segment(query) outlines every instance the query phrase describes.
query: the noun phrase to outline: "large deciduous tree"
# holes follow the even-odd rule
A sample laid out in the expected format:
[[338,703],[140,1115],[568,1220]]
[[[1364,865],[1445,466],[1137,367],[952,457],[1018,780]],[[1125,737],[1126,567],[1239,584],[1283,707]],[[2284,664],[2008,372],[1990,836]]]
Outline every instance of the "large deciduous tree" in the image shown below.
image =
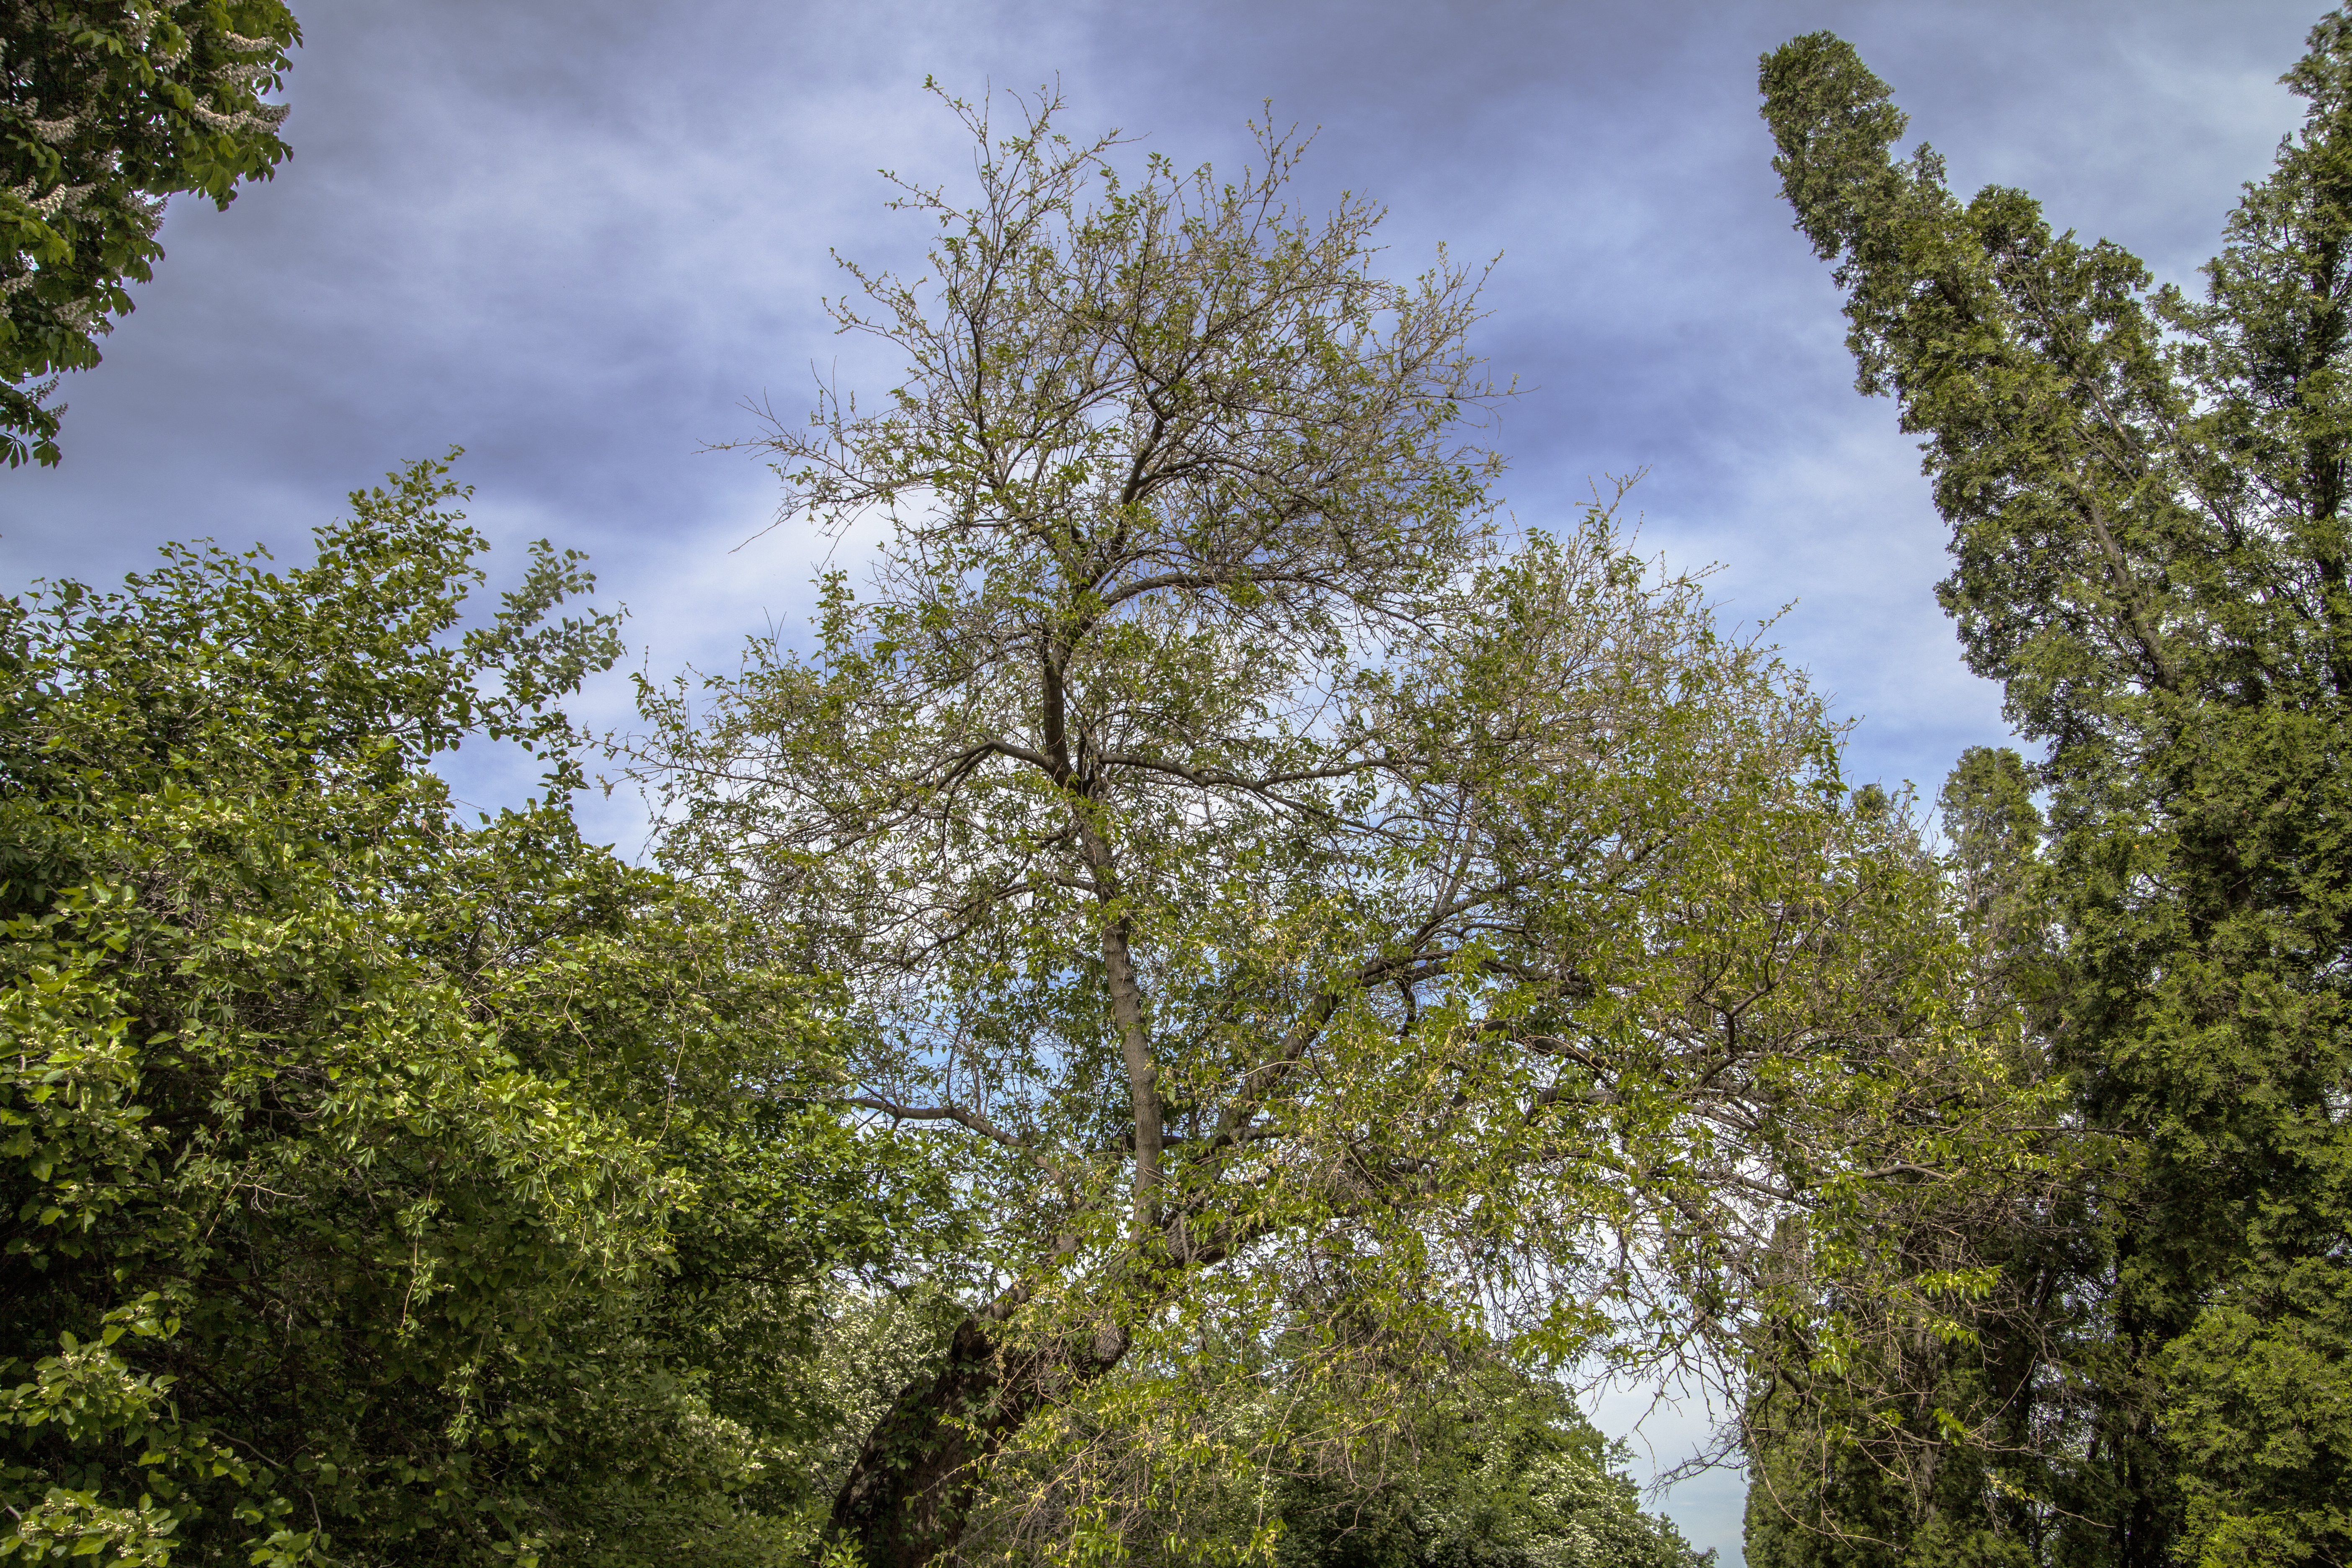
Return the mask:
[[[796,1452],[828,1426],[806,1367],[816,1276],[871,1249],[873,1146],[846,1143],[832,1111],[823,997],[724,905],[582,843],[562,796],[580,778],[561,699],[618,651],[613,616],[552,614],[591,582],[576,559],[542,551],[495,615],[460,629],[481,541],[448,510],[452,489],[424,464],[320,533],[317,561],[279,572],[255,557],[180,547],[114,593],[59,583],[0,604],[0,1544],[10,1562],[482,1563],[534,1562],[777,1563],[806,1536]],[[546,799],[468,823],[428,764],[461,742],[502,738],[538,748],[552,768]]]
[[278,86],[299,28],[283,0],[11,0],[0,8],[0,460],[56,464],[59,409],[47,404],[58,374],[99,363],[98,339],[133,307],[125,284],[146,279],[162,250],[155,233],[173,194],[199,193],[225,209],[244,180],[266,179],[289,153],[278,132],[287,110],[264,99]]
[[907,185],[901,203],[937,227],[923,279],[859,269],[837,318],[905,357],[904,374],[878,401],[826,392],[808,423],[778,423],[761,443],[791,486],[784,512],[876,542],[871,586],[827,576],[813,652],[769,639],[706,690],[648,688],[645,764],[666,790],[670,865],[749,889],[853,991],[855,1103],[881,1125],[922,1128],[988,1218],[969,1316],[870,1433],[835,1504],[835,1536],[876,1568],[931,1561],[985,1514],[995,1542],[1025,1517],[1052,1522],[1034,1544],[1076,1558],[1170,1513],[1169,1492],[1223,1451],[1221,1379],[1278,1346],[1293,1453],[1311,1437],[1342,1457],[1372,1427],[1407,1418],[1413,1381],[1491,1330],[1566,1354],[1738,1336],[1775,1286],[1774,1236],[1793,1213],[1841,1237],[1856,1186],[1949,1171],[1969,1141],[2018,1149],[2002,1064],[1955,1026],[1947,984],[1958,952],[1934,872],[1892,813],[1853,809],[1837,778],[1837,732],[1799,676],[1709,612],[1697,582],[1645,568],[1602,507],[1557,537],[1499,527],[1463,418],[1488,397],[1467,349],[1477,278],[1449,261],[1404,284],[1372,271],[1375,210],[1356,200],[1317,216],[1285,205],[1297,148],[1269,135],[1259,168],[1231,183],[1152,159],[1131,184],[1113,173],[1114,143],[1065,141],[1045,103],[1000,137],[976,110],[977,198]]
[[2352,434],[2343,387],[2352,341],[2352,24],[2331,13],[2284,82],[2308,103],[2305,122],[2230,219],[2202,300],[2163,287],[2122,247],[2055,231],[2026,193],[1995,186],[1959,200],[1927,146],[1895,158],[1906,119],[1849,46],[1827,33],[1798,38],[1764,60],[1763,87],[1787,198],[1845,292],[1861,390],[1898,399],[1905,429],[1920,432],[1956,564],[1940,590],[1973,669],[2004,683],[2011,721],[2046,747],[2033,781],[2049,794],[2047,830],[2028,834],[2007,920],[2039,903],[2030,1008],[2083,1122],[2128,1142],[2132,1160],[2084,1184],[2073,1258],[2038,1286],[2053,1311],[2089,1314],[2023,1385],[2044,1468],[2014,1468],[1966,1506],[2024,1510],[2023,1547],[2083,1563],[2345,1561],[2352,1548],[2344,1480],[2352,1458],[2352,1048],[2345,991],[2352,958],[2352,854],[2345,839],[2352,655],[2346,481]]

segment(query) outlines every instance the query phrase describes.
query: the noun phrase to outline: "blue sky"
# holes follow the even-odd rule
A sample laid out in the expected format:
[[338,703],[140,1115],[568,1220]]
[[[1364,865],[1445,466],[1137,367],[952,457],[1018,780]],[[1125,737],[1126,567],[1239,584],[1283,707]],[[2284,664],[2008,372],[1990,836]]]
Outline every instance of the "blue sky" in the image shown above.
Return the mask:
[[[950,182],[967,165],[956,126],[920,92],[927,73],[965,95],[1059,79],[1074,131],[1119,126],[1180,163],[1239,163],[1265,100],[1278,121],[1320,129],[1299,186],[1307,200],[1349,188],[1386,200],[1397,270],[1416,270],[1441,241],[1464,258],[1499,257],[1478,342],[1497,374],[1526,387],[1496,427],[1512,511],[1530,526],[1572,518],[1595,478],[1646,468],[1633,498],[1649,547],[1684,566],[1716,560],[1727,615],[1752,619],[1795,602],[1776,637],[1856,719],[1848,772],[1934,787],[1961,746],[2003,739],[1997,692],[1966,674],[1932,596],[1944,539],[1892,405],[1855,396],[1833,288],[1780,205],[1753,89],[1759,52],[1820,26],[1853,38],[1948,162],[1955,185],[2022,184],[2062,226],[2117,239],[2167,278],[2192,283],[2242,181],[2260,176],[2297,105],[2277,84],[2317,7],[2267,0],[1571,0],[1407,5],[1369,0],[795,4],[296,0],[307,37],[289,79],[291,163],[223,214],[181,202],[165,220],[166,258],[95,370],[68,378],[62,468],[0,473],[0,591],[38,575],[119,576],[171,538],[267,542],[285,554],[386,468],[462,443],[474,516],[511,569],[532,537],[585,549],[632,616],[633,657],[656,671],[730,662],[742,635],[805,616],[818,542],[790,528],[735,549],[771,521],[774,480],[755,463],[699,448],[756,430],[744,399],[799,407],[818,367],[878,390],[894,367],[828,331],[817,298],[840,287],[828,250],[882,264],[917,260],[920,228],[885,211],[877,167]],[[1695,1538],[1737,1560],[1738,1481],[1692,1481],[1666,1500]],[[1693,1424],[1666,1414],[1643,1429],[1662,1465],[1679,1459]],[[459,767],[460,785],[487,801],[520,785],[487,763]],[[618,681],[592,697],[600,720],[626,719]],[[1603,1418],[1622,1427],[1638,1405],[1613,1399]]]

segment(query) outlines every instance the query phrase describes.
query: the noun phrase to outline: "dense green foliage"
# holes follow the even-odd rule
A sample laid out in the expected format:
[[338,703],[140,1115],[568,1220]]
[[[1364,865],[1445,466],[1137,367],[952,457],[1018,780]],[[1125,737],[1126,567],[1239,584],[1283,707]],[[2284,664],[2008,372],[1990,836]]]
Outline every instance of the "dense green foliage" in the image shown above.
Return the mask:
[[1713,1555],[1694,1552],[1668,1521],[1642,1511],[1636,1487],[1621,1473],[1623,1461],[1559,1388],[1492,1358],[1463,1359],[1441,1371],[1410,1367],[1412,1404],[1387,1421],[1363,1418],[1382,1393],[1360,1382],[1342,1394],[1356,1419],[1324,1426],[1298,1420],[1297,1405],[1330,1396],[1313,1386],[1319,1366],[1278,1346],[1226,1357],[1220,1380],[1142,1415],[1114,1403],[1087,1403],[1063,1415],[1101,1424],[1100,1443],[1137,1472],[1133,1485],[1084,1488],[1050,1473],[1068,1459],[1067,1446],[1027,1444],[997,1471],[992,1503],[958,1548],[957,1560],[1031,1563],[1065,1555],[1059,1538],[1105,1535],[1115,1519],[1122,1561],[1161,1568],[1186,1563],[1265,1563],[1270,1568],[1704,1568]]
[[55,464],[59,409],[46,405],[57,373],[98,363],[97,338],[133,307],[124,284],[149,278],[165,201],[173,193],[200,193],[226,208],[241,181],[267,177],[289,151],[277,133],[286,108],[262,101],[278,84],[299,30],[283,0],[8,0],[0,6],[0,455],[11,468],[30,460]]
[[[2045,1375],[2084,1331],[2085,1313],[2061,1288],[2095,1262],[2096,1237],[2084,1236],[2084,1184],[2114,1163],[2114,1146],[2074,1125],[2039,1031],[2007,1033],[2006,1073],[2051,1119],[2040,1145],[2047,1163],[2033,1173],[1978,1169],[1964,1182],[1917,1181],[1895,1194],[1870,1193],[1864,1204],[1895,1269],[1923,1279],[1968,1268],[1968,1310],[1938,1326],[1893,1315],[1831,1272],[1824,1281],[1829,1317],[1847,1331],[1824,1335],[1795,1313],[1767,1324],[1757,1343],[1742,1423],[1750,1471],[1746,1555],[1759,1568],[1889,1561],[2001,1563],[2016,1560],[2051,1479],[2050,1459],[2066,1442],[2039,1426],[2052,1417]],[[1947,877],[1973,953],[1965,1004],[2014,1022],[2039,1017],[2051,978],[2038,852],[2042,822],[2024,764],[2014,752],[1971,749],[1942,793]]]
[[1849,1537],[1836,1545],[1781,1531],[1759,1562],[2343,1563],[2352,1558],[2352,608],[2346,497],[2352,413],[2343,392],[2352,336],[2352,23],[2331,14],[2285,82],[2309,103],[2305,125],[2231,218],[2202,300],[2162,288],[2122,248],[2055,232],[2025,193],[1994,186],[1959,201],[1930,149],[1894,158],[1906,120],[1847,44],[1817,33],[1767,57],[1762,79],[1787,195],[1819,254],[1838,263],[1863,391],[1897,397],[1906,429],[1921,432],[1956,563],[1941,591],[1973,669],[2004,682],[2011,721],[2047,748],[2032,779],[2049,797],[2045,826],[1991,759],[1973,759],[1954,790],[1979,849],[2005,837],[1993,984],[2036,1024],[2039,1051],[2084,1128],[2116,1140],[2121,1159],[2085,1166],[2070,1211],[2011,1215],[2007,1289],[2033,1310],[1973,1352],[2002,1379],[1969,1394],[2005,1410],[2006,1436],[1943,1445],[1937,1483],[1893,1498],[1878,1450],[1847,1433],[1816,1461],[1774,1436],[1757,1454],[1763,1475],[1797,1464],[1820,1482],[1791,1513]]
[[[1132,1531],[1139,1560],[1177,1561],[1210,1556],[1203,1536],[1223,1533],[1231,1561],[1245,1558],[1255,1534],[1272,1535],[1270,1561],[1277,1568],[1701,1568],[1712,1556],[1693,1552],[1670,1522],[1639,1510],[1636,1488],[1617,1470],[1625,1455],[1612,1450],[1576,1406],[1554,1390],[1489,1364],[1427,1381],[1412,1413],[1350,1456],[1348,1468],[1307,1453],[1273,1449],[1269,1467],[1231,1474],[1222,1509],[1203,1510],[1187,1523],[1192,1537],[1181,1551],[1153,1550],[1169,1533],[1158,1520]],[[1278,1388],[1261,1400],[1257,1419],[1278,1425],[1269,1405],[1283,1395]]]
[[1353,1485],[1339,1485],[1327,1469],[1287,1478],[1276,1490],[1275,1510],[1284,1527],[1273,1557],[1279,1568],[1702,1568],[1713,1556],[1693,1552],[1670,1522],[1638,1510],[1636,1488],[1613,1468],[1623,1463],[1573,1406],[1552,1393],[1520,1386],[1480,1387],[1471,1384],[1439,1391],[1377,1459],[1384,1462]]
[[[452,490],[428,464],[354,500],[352,521],[320,531],[317,562],[279,574],[257,559],[180,548],[115,594],[60,584],[0,607],[0,1500],[11,1515],[0,1556],[194,1563],[782,1563],[802,1540],[810,1476],[797,1457],[835,1422],[806,1363],[823,1271],[872,1252],[875,1179],[823,1101],[832,1066],[821,991],[776,963],[760,934],[710,899],[582,844],[563,800],[579,772],[559,698],[618,652],[613,616],[547,619],[590,582],[574,559],[541,550],[492,619],[456,634],[482,542],[445,508]],[[428,762],[469,738],[530,745],[551,767],[547,799],[465,826]]]
[[[179,548],[112,595],[61,584],[6,604],[0,802],[5,1227],[0,1500],[15,1516],[0,1556],[121,1563],[797,1563],[859,1442],[966,1309],[941,1292],[965,1271],[927,1265],[958,1205],[893,1160],[888,1139],[846,1137],[831,1107],[836,1033],[814,1010],[828,1000],[725,904],[581,844],[563,799],[580,767],[558,699],[616,651],[611,617],[547,618],[589,583],[576,561],[543,552],[490,623],[457,636],[480,542],[446,508],[452,490],[428,465],[354,500],[354,520],[320,531],[317,562],[279,574],[257,557]],[[1217,1358],[1197,1445],[1129,1521],[1146,1556],[1325,1564],[1680,1568],[1693,1554],[1638,1502],[1572,1405],[1499,1364],[1315,1389],[1337,1362],[1295,1345]],[[468,738],[524,743],[550,764],[548,799],[466,826],[426,763]],[[1127,1403],[1062,1410],[1150,1469],[1174,1409]],[[1001,1507],[972,1546],[1032,1552],[1035,1531]],[[849,1288],[841,1271],[887,1258],[912,1291]],[[1403,1392],[1412,1406],[1384,1423],[1359,1407]],[[1074,1495],[1052,1485],[1005,1498],[1051,1509]]]

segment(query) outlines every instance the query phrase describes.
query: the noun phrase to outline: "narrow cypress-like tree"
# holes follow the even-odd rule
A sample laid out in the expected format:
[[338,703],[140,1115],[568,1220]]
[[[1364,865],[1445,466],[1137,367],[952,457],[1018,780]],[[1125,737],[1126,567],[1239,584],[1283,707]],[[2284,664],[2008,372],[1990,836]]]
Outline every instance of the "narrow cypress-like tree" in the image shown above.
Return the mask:
[[[2031,196],[1999,186],[1959,200],[1930,148],[1894,157],[1906,121],[1851,47],[1828,33],[1799,37],[1764,59],[1762,83],[1788,200],[1844,289],[1862,392],[1894,395],[1923,445],[1956,562],[1940,592],[1974,670],[2004,683],[2011,722],[2044,747],[2036,781],[2047,795],[2042,934],[2051,954],[2032,1009],[2081,1119],[2129,1150],[2120,1179],[2085,1180],[2075,1265],[2052,1301],[2089,1313],[2089,1334],[2047,1336],[2029,1391],[2044,1440],[2031,1532],[2038,1556],[2090,1563],[2347,1561],[2352,1542],[2343,1478],[2352,1468],[2352,847],[2345,751],[2352,713],[2352,589],[2347,586],[2347,300],[2352,277],[2352,22],[2331,13],[2284,81],[2309,103],[2305,123],[2231,216],[2202,299],[2158,287],[2130,253],[2053,230]],[[1971,1504],[1994,1518],[1999,1484]]]

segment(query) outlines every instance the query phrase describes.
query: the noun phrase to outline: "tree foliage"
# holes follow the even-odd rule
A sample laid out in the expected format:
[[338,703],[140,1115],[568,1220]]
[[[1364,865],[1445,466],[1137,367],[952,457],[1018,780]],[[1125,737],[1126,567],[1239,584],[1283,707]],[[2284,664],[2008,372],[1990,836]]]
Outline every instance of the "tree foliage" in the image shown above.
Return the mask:
[[263,101],[278,85],[299,29],[283,0],[11,0],[0,9],[0,455],[9,466],[57,463],[59,407],[47,405],[58,373],[99,363],[98,338],[133,306],[125,284],[147,279],[162,250],[155,235],[170,195],[198,192],[226,208],[241,181],[268,178],[289,151],[278,133],[286,108]]
[[[647,687],[644,764],[664,788],[670,866],[751,897],[851,989],[853,1096],[877,1127],[921,1128],[988,1217],[952,1342],[877,1422],[835,1507],[835,1534],[878,1568],[981,1543],[1066,1558],[1122,1550],[1194,1479],[1319,1447],[1336,1467],[1408,1415],[1442,1368],[1496,1331],[1524,1354],[1656,1356],[1741,1343],[1768,1300],[1818,1324],[1822,1297],[1776,1238],[1802,1215],[1823,1268],[1875,1269],[1865,1191],[2039,1159],[2000,1053],[1948,999],[1963,949],[1935,871],[1897,812],[1853,809],[1837,776],[1837,732],[1799,676],[1709,611],[1699,582],[1645,567],[1604,506],[1559,537],[1501,530],[1463,419],[1489,395],[1465,347],[1477,278],[1449,261],[1404,284],[1371,270],[1376,210],[1353,200],[1319,217],[1286,205],[1298,149],[1276,135],[1239,181],[1150,160],[1131,184],[1114,173],[1115,142],[1065,141],[1045,100],[1003,135],[971,108],[979,191],[971,205],[909,185],[901,203],[937,228],[923,281],[858,268],[837,319],[905,355],[903,379],[877,405],[827,388],[807,425],[779,423],[763,444],[791,485],[785,514],[880,532],[871,587],[828,576],[813,653],[768,640],[703,691]],[[1214,1415],[1268,1343],[1297,1397],[1276,1426],[1236,1434]],[[1963,1262],[1889,1308],[1911,1326],[1966,1313]]]
[[[541,550],[493,616],[458,632],[482,540],[460,523],[437,465],[418,465],[320,534],[316,562],[281,574],[258,558],[180,546],[113,594],[60,583],[0,605],[0,1499],[10,1517],[0,1556],[130,1563],[570,1562],[784,1563],[806,1533],[793,1447],[829,1422],[804,1377],[818,1275],[873,1252],[880,1219],[870,1153],[845,1142],[831,1111],[826,998],[725,905],[582,844],[564,802],[580,772],[561,699],[618,653],[614,616],[552,616],[591,583],[576,557]],[[466,825],[428,763],[465,740],[528,745],[551,766],[547,798]]]
[[1440,1375],[1418,1380],[1414,1406],[1398,1420],[1364,1432],[1342,1463],[1302,1436],[1284,1411],[1302,1392],[1260,1363],[1212,1417],[1223,1435],[1252,1451],[1251,1464],[1215,1466],[1125,1531],[1130,1556],[1139,1562],[1268,1561],[1281,1568],[1704,1568],[1713,1556],[1693,1552],[1670,1521],[1641,1511],[1636,1487],[1620,1472],[1625,1460],[1557,1388],[1494,1361],[1462,1361]]
[[2051,984],[2039,814],[2025,765],[2014,752],[1971,748],[1943,790],[1944,879],[1971,958],[1954,988],[1996,1041],[2011,1093],[2046,1119],[2028,1166],[1975,1166],[1964,1181],[1923,1181],[1864,1193],[1855,1224],[1877,1237],[1885,1269],[1963,1291],[1967,1309],[1939,1320],[1895,1310],[1818,1258],[1811,1237],[1792,1234],[1788,1251],[1813,1275],[1817,1312],[1836,1329],[1824,1334],[1797,1313],[1758,1334],[1739,1427],[1750,1470],[1745,1551],[1757,1568],[1851,1563],[2028,1562],[2044,1524],[2054,1467],[2080,1431],[2053,1428],[2071,1413],[2052,1375],[2097,1336],[2090,1313],[2064,1288],[2095,1262],[2096,1237],[2085,1236],[2083,1184],[2115,1161],[2115,1145],[2074,1123],[2041,1030]]
[[1930,148],[1895,157],[1906,119],[1847,44],[1825,33],[1797,39],[1764,60],[1765,108],[1796,219],[1844,288],[1861,391],[1896,397],[1951,527],[1954,570],[1940,590],[1973,669],[2004,683],[2011,721],[2046,749],[2032,780],[2050,797],[2046,827],[2024,816],[2016,782],[1973,829],[2015,837],[1997,941],[2081,1121],[2127,1142],[2131,1158],[2083,1178],[2066,1246],[2011,1268],[2012,1287],[2086,1331],[2042,1333],[2016,1397],[2030,1405],[2031,1462],[2000,1463],[1904,1527],[1968,1512],[2013,1550],[2090,1563],[2343,1561],[2352,1552],[2344,1301],[2352,1299],[2352,1038],[2347,1036],[2346,732],[2352,693],[2352,589],[2347,589],[2346,313],[2352,268],[2352,24],[2331,13],[2285,83],[2308,102],[2305,122],[2231,218],[2202,300],[2162,287],[2122,247],[2055,231],[2027,194],[1996,186],[1958,200]]

